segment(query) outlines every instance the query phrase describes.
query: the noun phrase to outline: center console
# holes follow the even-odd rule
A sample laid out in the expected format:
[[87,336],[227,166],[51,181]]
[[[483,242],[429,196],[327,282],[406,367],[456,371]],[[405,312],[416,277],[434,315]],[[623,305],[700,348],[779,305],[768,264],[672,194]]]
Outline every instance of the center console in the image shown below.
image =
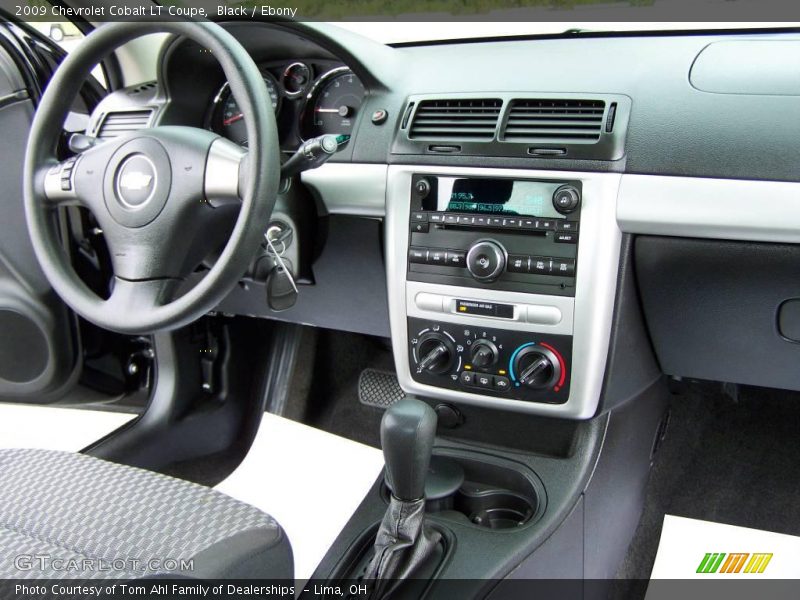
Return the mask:
[[[415,563],[420,579],[409,578],[397,598],[483,598],[530,597],[532,581],[542,578],[549,587],[555,578],[578,588],[558,596],[588,597],[581,580],[611,581],[635,528],[647,475],[667,399],[658,370],[647,349],[645,330],[626,303],[633,292],[627,241],[621,268],[622,238],[616,222],[616,198],[621,178],[618,174],[408,165],[388,165],[386,177],[385,256],[393,353],[399,384],[413,398],[399,401],[384,413],[381,436],[388,476],[377,481],[318,570],[317,577],[349,578],[380,573],[387,544],[398,551],[394,566]],[[419,475],[427,464],[430,459],[422,502]],[[516,592],[511,586],[521,580],[526,586]],[[605,592],[604,584],[597,584],[597,598]],[[466,585],[454,593],[453,580]],[[614,351],[609,355],[613,320]],[[418,491],[407,492],[412,478]],[[404,544],[394,544],[400,530]],[[437,418],[423,417],[434,408]],[[438,420],[435,436],[430,421]],[[395,582],[396,568],[387,574]]]
[[386,230],[389,302],[395,360],[401,386],[408,392],[432,398],[576,418],[590,418],[596,412],[605,365],[616,284],[620,237],[614,214],[619,175],[613,174],[391,166],[388,173]]

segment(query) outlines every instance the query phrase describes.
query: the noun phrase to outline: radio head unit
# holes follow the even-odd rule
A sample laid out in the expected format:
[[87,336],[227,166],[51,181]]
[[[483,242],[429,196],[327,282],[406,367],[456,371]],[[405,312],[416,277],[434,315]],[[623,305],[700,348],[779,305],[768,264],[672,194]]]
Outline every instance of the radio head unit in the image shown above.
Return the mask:
[[489,287],[493,289],[568,296],[574,295],[582,192],[581,181],[520,179],[496,177],[462,177],[415,174],[412,178],[409,232],[408,280],[474,287]]

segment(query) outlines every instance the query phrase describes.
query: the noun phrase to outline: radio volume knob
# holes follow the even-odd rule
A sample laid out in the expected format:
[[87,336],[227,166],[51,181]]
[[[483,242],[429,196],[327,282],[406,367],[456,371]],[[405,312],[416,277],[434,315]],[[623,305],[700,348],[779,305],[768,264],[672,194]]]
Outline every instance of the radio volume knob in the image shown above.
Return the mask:
[[555,209],[562,214],[568,214],[574,212],[578,207],[580,203],[580,192],[575,186],[567,184],[561,186],[555,190],[552,201]]
[[467,253],[466,260],[467,269],[476,280],[484,282],[490,282],[494,280],[504,271],[506,260],[506,256],[504,248],[496,242],[489,240],[483,240],[472,245]]

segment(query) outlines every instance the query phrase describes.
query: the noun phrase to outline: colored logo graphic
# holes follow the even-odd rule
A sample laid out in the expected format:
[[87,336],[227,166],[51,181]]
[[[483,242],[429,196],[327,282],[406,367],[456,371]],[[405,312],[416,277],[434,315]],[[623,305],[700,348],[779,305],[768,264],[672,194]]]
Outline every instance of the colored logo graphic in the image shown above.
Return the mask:
[[710,574],[736,574],[740,573],[759,574],[764,572],[767,566],[773,557],[773,553],[706,553],[696,570],[697,573]]

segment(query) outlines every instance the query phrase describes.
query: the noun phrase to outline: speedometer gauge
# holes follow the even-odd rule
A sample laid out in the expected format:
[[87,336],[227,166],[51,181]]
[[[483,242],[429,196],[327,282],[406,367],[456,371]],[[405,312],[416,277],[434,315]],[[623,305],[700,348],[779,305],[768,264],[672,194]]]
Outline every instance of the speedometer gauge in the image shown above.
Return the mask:
[[[213,130],[234,142],[238,144],[246,146],[248,142],[245,120],[245,116],[240,109],[236,100],[230,91],[229,84],[226,82],[218,93],[214,101],[215,105],[212,126]],[[272,110],[277,113],[280,107],[281,98],[277,82],[270,73],[262,73],[263,78],[270,98]]]
[[366,91],[358,78],[350,69],[343,67],[329,72],[320,79],[310,93],[305,115],[305,137],[310,138],[326,134],[351,135]]

